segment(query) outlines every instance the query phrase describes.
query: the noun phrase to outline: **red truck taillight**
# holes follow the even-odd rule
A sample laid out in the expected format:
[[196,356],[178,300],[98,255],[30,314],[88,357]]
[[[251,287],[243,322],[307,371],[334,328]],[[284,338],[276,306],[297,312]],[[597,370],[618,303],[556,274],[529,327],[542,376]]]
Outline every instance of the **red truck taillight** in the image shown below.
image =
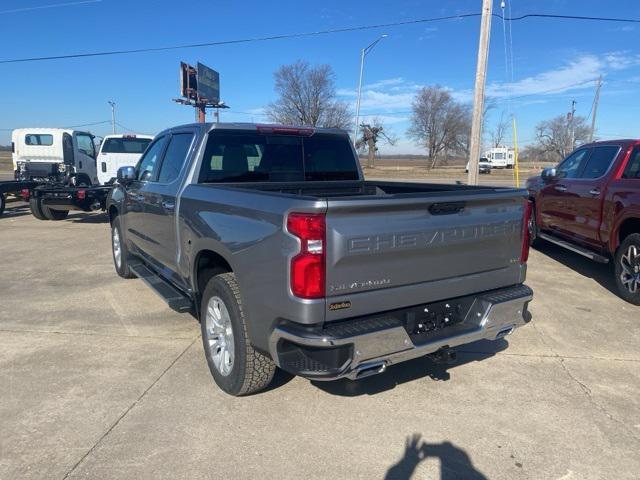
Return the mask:
[[324,214],[310,213],[289,213],[287,220],[287,231],[300,239],[301,244],[300,251],[291,261],[290,279],[292,293],[298,297],[308,299],[323,298],[325,294],[325,241],[326,231]]
[[522,247],[520,261],[523,264],[527,262],[529,256],[530,240],[530,224],[532,212],[532,203],[528,200],[525,205],[523,214],[522,237]]

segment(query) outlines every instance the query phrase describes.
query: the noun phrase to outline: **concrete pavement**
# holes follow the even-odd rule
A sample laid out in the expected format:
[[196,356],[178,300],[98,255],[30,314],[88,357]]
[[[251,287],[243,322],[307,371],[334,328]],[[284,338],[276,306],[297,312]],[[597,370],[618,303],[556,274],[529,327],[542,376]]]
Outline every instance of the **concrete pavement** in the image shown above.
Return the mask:
[[121,280],[112,268],[107,219],[102,215],[73,213],[65,222],[40,222],[16,202],[0,220],[0,414],[0,478],[360,478],[633,479],[640,470],[640,310],[613,295],[608,267],[591,263],[550,245],[531,253],[528,284],[534,289],[533,322],[502,341],[477,343],[460,349],[458,363],[444,367],[423,359],[391,367],[386,374],[355,382],[316,383],[279,373],[270,390],[247,398],[232,398],[219,391],[211,379],[203,357],[198,324],[192,317],[171,312],[140,280]]

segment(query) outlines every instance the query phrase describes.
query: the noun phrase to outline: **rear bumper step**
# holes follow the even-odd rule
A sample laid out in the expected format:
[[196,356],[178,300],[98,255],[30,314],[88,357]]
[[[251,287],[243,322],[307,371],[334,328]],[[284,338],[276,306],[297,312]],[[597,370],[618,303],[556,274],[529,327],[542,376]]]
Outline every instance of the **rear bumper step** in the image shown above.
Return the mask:
[[605,264],[609,262],[609,258],[605,256],[599,254],[590,250],[574,244],[551,235],[544,233],[538,233],[537,237],[559,246],[588,258],[594,261]]
[[[525,284],[449,301],[465,306],[461,321],[427,335],[410,333],[411,320],[406,308],[373,316],[354,319],[323,327],[306,327],[290,323],[285,323],[276,327],[270,338],[270,354],[278,366],[297,375],[318,380],[333,380],[345,377],[353,380],[383,372],[389,365],[424,356],[483,339],[496,340],[505,337],[532,319],[526,308],[533,297],[533,291]],[[432,304],[419,307],[431,307]]]
[[192,311],[193,304],[190,298],[181,292],[141,263],[137,263],[129,266],[130,270],[138,277],[142,280],[157,294],[167,303],[169,307],[178,312],[183,313]]

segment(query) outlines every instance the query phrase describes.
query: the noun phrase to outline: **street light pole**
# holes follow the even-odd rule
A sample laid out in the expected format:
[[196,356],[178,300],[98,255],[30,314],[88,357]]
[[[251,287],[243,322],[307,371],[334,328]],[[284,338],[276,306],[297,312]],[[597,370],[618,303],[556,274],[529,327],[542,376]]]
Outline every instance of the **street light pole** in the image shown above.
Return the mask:
[[116,103],[113,101],[112,100],[108,101],[108,103],[111,107],[112,119],[112,133],[115,134],[116,132],[115,112],[115,107]]
[[387,34],[383,34],[373,42],[365,48],[361,50],[360,68],[358,88],[357,92],[356,109],[356,113],[354,133],[354,144],[357,140],[358,133],[359,127],[359,118],[361,98],[361,93],[363,77],[364,65],[364,61],[366,56],[375,46],[379,41],[388,36]]

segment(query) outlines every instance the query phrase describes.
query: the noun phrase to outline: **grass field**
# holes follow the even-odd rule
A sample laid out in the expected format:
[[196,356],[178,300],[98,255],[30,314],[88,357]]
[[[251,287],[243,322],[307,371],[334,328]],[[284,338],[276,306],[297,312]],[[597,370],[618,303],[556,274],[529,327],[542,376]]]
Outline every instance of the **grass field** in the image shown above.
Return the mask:
[[13,169],[11,157],[11,152],[4,151],[0,151],[0,172],[11,172]]

